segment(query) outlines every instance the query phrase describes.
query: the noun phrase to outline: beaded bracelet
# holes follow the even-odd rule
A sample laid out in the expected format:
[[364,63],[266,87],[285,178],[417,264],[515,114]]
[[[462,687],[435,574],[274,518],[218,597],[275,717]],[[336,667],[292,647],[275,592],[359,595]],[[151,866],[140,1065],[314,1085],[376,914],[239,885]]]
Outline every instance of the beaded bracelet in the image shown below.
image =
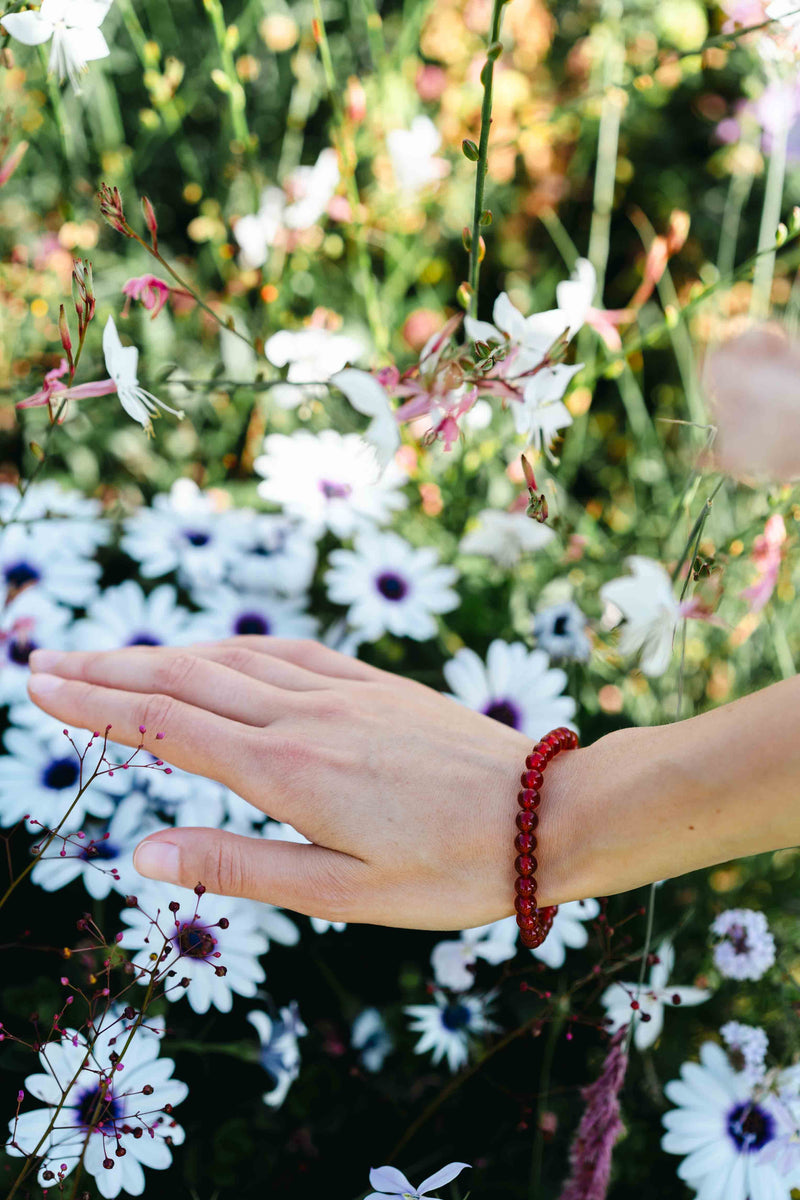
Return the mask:
[[551,759],[563,750],[575,749],[579,745],[577,734],[565,727],[559,727],[537,742],[532,753],[526,757],[526,770],[521,777],[522,789],[517,797],[520,809],[516,817],[517,834],[515,838],[516,859],[515,906],[521,939],[526,947],[533,949],[541,945],[549,933],[558,910],[557,906],[538,907],[536,903],[537,885],[535,875],[538,865],[534,852],[538,846],[535,831],[539,823],[538,810],[540,804],[544,770]]

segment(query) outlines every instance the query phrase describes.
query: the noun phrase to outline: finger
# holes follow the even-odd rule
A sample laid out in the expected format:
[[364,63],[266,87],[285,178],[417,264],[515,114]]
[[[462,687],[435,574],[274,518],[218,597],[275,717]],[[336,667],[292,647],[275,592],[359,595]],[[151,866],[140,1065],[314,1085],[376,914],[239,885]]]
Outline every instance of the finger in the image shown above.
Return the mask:
[[[254,743],[251,728],[161,694],[147,695],[105,687],[45,674],[30,674],[28,684],[29,697],[41,708],[64,723],[92,730],[102,730],[111,725],[113,741],[135,747],[141,744],[159,757],[164,755],[174,766],[212,778],[236,790],[246,785],[247,774],[254,769]],[[259,747],[267,761],[269,753],[269,733],[259,730]],[[155,739],[158,732],[164,734],[164,740]]]
[[60,677],[125,691],[166,696],[247,725],[263,727],[286,711],[290,699],[284,691],[241,674],[222,664],[191,654],[185,650],[160,647],[136,647],[106,652],[63,652],[41,651],[30,656],[31,668],[35,675],[43,671]]
[[330,687],[330,677],[321,675],[306,668],[270,655],[256,645],[265,639],[259,635],[244,635],[217,642],[196,643],[186,648],[189,652],[199,657],[215,661],[252,678],[288,691],[308,691],[321,690]]
[[385,673],[377,669],[310,639],[288,639],[266,636],[255,640],[262,644],[253,647],[260,652],[299,666],[323,676],[366,682],[373,682],[383,677]]
[[201,828],[181,828],[160,831],[141,842],[134,853],[134,867],[145,877],[191,888],[200,883],[209,891],[228,896],[245,897],[333,921],[346,921],[364,919],[369,868],[362,860],[325,847],[266,840]]

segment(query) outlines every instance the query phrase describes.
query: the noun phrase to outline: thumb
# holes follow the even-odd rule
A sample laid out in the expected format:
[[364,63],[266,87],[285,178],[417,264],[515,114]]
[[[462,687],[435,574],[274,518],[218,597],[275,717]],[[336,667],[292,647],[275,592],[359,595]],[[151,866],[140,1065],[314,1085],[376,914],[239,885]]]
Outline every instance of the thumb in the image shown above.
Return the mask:
[[183,827],[159,831],[140,843],[134,852],[134,867],[145,877],[192,888],[199,882],[210,892],[255,900],[333,921],[363,921],[369,867],[364,862],[344,853],[313,844],[299,844],[246,837],[214,829]]

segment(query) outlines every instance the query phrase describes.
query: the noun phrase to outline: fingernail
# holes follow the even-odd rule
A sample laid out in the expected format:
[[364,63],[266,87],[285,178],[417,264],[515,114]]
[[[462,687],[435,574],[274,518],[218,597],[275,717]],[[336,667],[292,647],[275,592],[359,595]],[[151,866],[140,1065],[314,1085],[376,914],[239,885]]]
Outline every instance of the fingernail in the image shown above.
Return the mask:
[[169,842],[152,840],[141,843],[137,848],[134,854],[134,867],[142,875],[148,878],[156,879],[171,883],[179,883],[179,871],[180,859],[178,846]]
[[58,651],[42,649],[37,649],[29,656],[29,665],[32,671],[37,672],[42,672],[57,669],[64,659],[65,655]]
[[64,681],[56,676],[45,674],[30,675],[28,681],[28,690],[32,697],[37,697],[44,698],[52,695],[62,688]]

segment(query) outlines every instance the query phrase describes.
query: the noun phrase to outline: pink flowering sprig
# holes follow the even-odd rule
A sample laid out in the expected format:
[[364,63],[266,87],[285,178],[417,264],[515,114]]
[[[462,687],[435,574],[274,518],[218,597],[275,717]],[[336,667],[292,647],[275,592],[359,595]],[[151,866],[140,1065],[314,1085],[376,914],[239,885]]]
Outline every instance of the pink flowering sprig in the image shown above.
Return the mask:
[[187,294],[221,327],[252,347],[259,355],[263,350],[262,339],[251,339],[237,329],[232,318],[222,318],[202,297],[171,265],[162,255],[158,247],[158,228],[155,210],[147,197],[142,198],[145,221],[151,239],[149,243],[136,232],[126,219],[119,189],[102,183],[98,195],[101,214],[110,226],[125,237],[135,241],[169,273],[183,292]]
[[187,978],[181,978],[175,984],[168,982],[176,977],[181,959],[190,957],[195,961],[200,960],[206,963],[219,978],[227,975],[227,968],[218,961],[222,956],[214,930],[226,930],[229,926],[228,917],[222,917],[214,922],[204,922],[200,915],[200,902],[207,889],[199,881],[193,890],[196,898],[193,909],[188,917],[181,915],[181,903],[175,899],[168,904],[171,920],[167,919],[160,909],[153,915],[146,913],[134,896],[128,899],[129,906],[135,907],[147,917],[151,931],[155,931],[163,941],[162,949],[152,955],[153,967],[139,967],[137,978],[150,977],[152,987],[162,984],[162,996],[175,987],[186,988],[191,981]]

